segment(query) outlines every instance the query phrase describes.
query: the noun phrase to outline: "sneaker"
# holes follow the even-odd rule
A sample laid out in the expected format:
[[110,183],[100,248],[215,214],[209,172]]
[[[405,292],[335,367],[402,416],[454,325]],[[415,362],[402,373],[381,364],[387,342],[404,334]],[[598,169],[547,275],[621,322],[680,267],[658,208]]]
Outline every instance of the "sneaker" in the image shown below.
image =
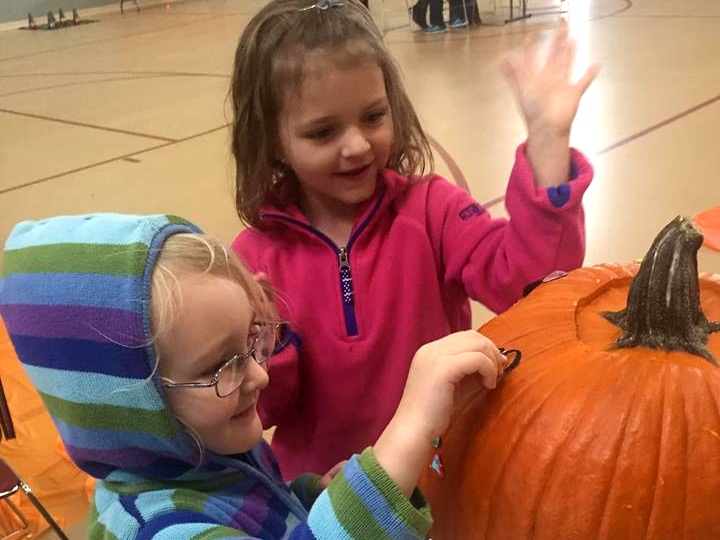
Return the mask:
[[466,19],[460,18],[458,18],[451,21],[450,20],[449,27],[452,29],[463,28],[468,26],[468,23]]
[[439,24],[437,25],[430,25],[426,26],[423,30],[424,33],[429,34],[434,34],[441,33],[447,31],[447,26],[444,24]]

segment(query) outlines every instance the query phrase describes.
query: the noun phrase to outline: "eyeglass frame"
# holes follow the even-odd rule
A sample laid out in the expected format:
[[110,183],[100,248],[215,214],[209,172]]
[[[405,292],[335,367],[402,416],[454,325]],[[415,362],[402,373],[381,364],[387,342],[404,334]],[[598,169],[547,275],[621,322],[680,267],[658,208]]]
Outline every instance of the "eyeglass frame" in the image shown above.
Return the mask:
[[[233,364],[240,362],[239,368],[242,368],[250,357],[259,365],[262,366],[266,365],[270,358],[277,350],[279,346],[283,346],[287,343],[287,338],[280,338],[286,329],[288,323],[282,322],[271,323],[271,322],[256,321],[254,324],[262,328],[254,338],[247,353],[239,353],[234,355],[225,362],[214,374],[209,382],[177,382],[165,377],[161,377],[162,387],[171,389],[182,388],[208,388],[213,387],[218,398],[222,399],[228,397],[236,392],[244,382],[245,376],[236,387],[226,394],[221,395],[218,386],[221,374],[227,368]],[[269,356],[262,361],[259,361],[256,356],[256,342],[267,328],[273,329],[278,337],[274,346],[273,351]]]

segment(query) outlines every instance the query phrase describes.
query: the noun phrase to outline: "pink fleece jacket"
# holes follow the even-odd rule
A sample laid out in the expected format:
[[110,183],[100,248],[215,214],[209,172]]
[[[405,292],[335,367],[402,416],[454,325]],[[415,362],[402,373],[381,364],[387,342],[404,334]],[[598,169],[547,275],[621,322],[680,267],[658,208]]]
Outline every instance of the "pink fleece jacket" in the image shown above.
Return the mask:
[[261,395],[260,409],[265,427],[276,426],[272,444],[286,479],[306,471],[324,473],[336,463],[374,443],[391,418],[399,402],[414,353],[423,344],[458,330],[470,328],[470,297],[499,313],[521,298],[524,287],[557,269],[570,270],[581,265],[584,257],[584,218],[581,199],[593,176],[592,167],[580,152],[572,150],[572,181],[559,187],[536,189],[524,146],[519,146],[504,201],[511,220],[493,219],[466,191],[433,174],[414,183],[390,170],[382,172],[376,197],[356,222],[347,245],[340,247],[313,227],[296,207],[265,208],[262,215],[266,230],[251,228],[240,233],[231,247],[254,272],[264,272],[277,292],[282,315],[292,324],[291,342],[270,361],[270,384]]

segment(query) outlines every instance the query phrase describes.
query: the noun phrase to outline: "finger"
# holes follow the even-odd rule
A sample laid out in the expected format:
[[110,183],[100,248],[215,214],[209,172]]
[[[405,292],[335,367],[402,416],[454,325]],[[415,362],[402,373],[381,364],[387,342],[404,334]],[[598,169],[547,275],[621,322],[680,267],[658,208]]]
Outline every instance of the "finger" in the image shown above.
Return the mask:
[[493,390],[496,387],[499,376],[498,366],[494,360],[486,356],[486,361],[482,362],[477,371],[481,378],[485,387]]
[[454,332],[438,340],[426,344],[423,349],[432,354],[447,356],[464,352],[475,351],[485,351],[488,355],[496,347],[485,335],[473,330]]
[[562,77],[566,82],[569,78],[573,68],[576,51],[576,44],[574,40],[570,40],[564,48],[559,52],[558,56],[556,69],[559,77]]
[[325,474],[328,476],[330,476],[330,478],[333,478],[340,472],[347,462],[347,460],[343,460],[331,468],[332,469]]
[[499,64],[499,69],[502,74],[508,81],[512,86],[516,86],[518,77],[516,63],[516,59],[510,54],[506,54],[502,59]]
[[600,69],[600,65],[596,63],[590,65],[582,77],[574,85],[577,91],[579,96],[582,96],[599,73]]
[[521,61],[522,63],[522,69],[525,74],[529,76],[534,75],[537,70],[538,58],[538,50],[541,37],[538,33],[532,33],[526,37],[523,43],[523,52]]
[[560,19],[555,31],[556,39],[561,40],[567,40],[569,33],[569,27],[568,22],[564,19]]
[[502,362],[504,357],[500,352],[498,348],[493,341],[483,334],[477,331],[469,331],[468,338],[472,343],[472,350],[480,352],[489,358],[497,362]]
[[556,32],[549,52],[549,56],[547,64],[549,68],[556,72],[568,74],[571,70],[572,65],[575,54],[575,44],[574,40],[570,38],[567,29],[567,24],[560,26]]
[[476,345],[476,350],[482,353],[495,363],[500,373],[501,373],[504,366],[508,361],[508,360],[500,351],[496,344],[486,336],[478,332],[473,332]]
[[473,351],[457,354],[452,357],[452,364],[448,367],[450,370],[450,382],[457,384],[465,378],[474,375],[479,375],[483,383],[486,388],[495,388],[498,379],[497,364],[492,358],[483,353]]
[[509,84],[515,94],[520,94],[523,82],[531,78],[530,74],[527,71],[525,62],[520,51],[516,50],[505,55],[499,66],[502,74]]
[[567,46],[568,38],[568,25],[561,20],[555,31],[552,36],[550,45],[549,52],[553,57],[559,53],[563,48]]
[[501,377],[504,372],[505,367],[510,364],[510,359],[505,355],[498,351],[495,357],[495,361],[497,366],[498,372],[498,377]]

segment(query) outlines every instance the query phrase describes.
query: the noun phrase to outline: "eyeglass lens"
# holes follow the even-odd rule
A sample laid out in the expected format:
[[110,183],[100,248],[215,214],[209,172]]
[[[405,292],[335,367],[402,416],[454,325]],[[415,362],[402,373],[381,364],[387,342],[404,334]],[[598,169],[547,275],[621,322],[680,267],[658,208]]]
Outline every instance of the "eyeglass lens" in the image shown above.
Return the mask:
[[259,365],[265,365],[272,353],[274,349],[276,341],[276,332],[274,326],[267,325],[261,327],[250,350],[244,355],[238,355],[234,361],[224,367],[218,378],[217,386],[218,396],[224,397],[234,392],[242,383],[246,374],[248,357],[252,357]]

